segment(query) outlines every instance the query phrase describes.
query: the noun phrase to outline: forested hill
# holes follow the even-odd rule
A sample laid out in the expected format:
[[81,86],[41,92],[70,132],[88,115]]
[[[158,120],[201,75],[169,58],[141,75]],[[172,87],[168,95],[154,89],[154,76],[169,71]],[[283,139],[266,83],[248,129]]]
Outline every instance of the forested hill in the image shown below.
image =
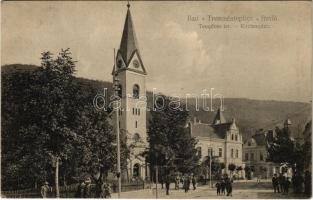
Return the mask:
[[[245,138],[259,129],[273,129],[276,125],[282,126],[283,120],[289,118],[292,122],[292,131],[294,136],[303,131],[306,123],[311,120],[311,104],[309,103],[262,100],[256,100],[241,98],[224,98],[224,104],[225,108],[224,115],[227,120],[236,119],[236,122]],[[203,123],[212,123],[216,111],[216,107],[220,104],[218,99],[213,101],[213,105],[215,108],[214,112],[201,110],[201,103],[199,111],[196,111],[195,107],[196,101],[193,97],[187,100],[187,105],[190,112],[190,117],[193,121],[194,116]],[[108,88],[110,94],[112,87],[112,83],[103,81],[91,80],[83,78],[77,78],[78,83],[86,90],[91,90],[98,91],[100,94],[104,88]],[[29,73],[37,67],[33,65],[28,65],[15,64],[11,65],[6,65],[1,67],[1,73],[2,77],[11,74],[9,73],[29,72]],[[152,93],[148,91],[147,95],[148,101],[148,105],[152,106]]]

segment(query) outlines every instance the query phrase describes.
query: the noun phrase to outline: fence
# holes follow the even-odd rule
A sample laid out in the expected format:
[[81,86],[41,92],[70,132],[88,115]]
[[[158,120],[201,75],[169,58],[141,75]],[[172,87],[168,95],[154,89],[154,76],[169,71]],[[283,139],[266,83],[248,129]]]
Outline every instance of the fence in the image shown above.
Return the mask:
[[[41,197],[40,190],[41,189],[24,189],[26,190],[6,191],[2,191],[1,194],[2,197],[11,198],[36,198]],[[123,183],[121,188],[122,192],[129,191],[138,190],[148,188],[150,187],[150,184],[145,183],[142,181],[135,181],[137,182]],[[74,198],[77,190],[78,184],[72,184],[74,185],[64,186],[60,187],[60,197],[63,198]],[[111,185],[113,193],[117,192],[117,184],[113,182]],[[52,188],[52,191],[50,192],[48,197],[52,198],[55,197],[55,188]],[[93,183],[91,186],[92,197],[94,197],[95,193],[95,186]]]

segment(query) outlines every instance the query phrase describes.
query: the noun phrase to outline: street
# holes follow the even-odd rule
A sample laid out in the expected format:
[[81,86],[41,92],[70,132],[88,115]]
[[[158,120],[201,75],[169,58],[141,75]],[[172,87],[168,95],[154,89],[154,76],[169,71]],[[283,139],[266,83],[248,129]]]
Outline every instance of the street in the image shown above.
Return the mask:
[[[243,181],[239,182],[235,182],[233,185],[233,193],[232,197],[230,196],[216,196],[216,188],[209,188],[209,185],[200,186],[195,190],[190,190],[186,194],[183,189],[177,190],[174,189],[174,184],[171,184],[170,195],[167,197],[165,189],[160,189],[162,185],[158,185],[158,198],[167,199],[182,199],[201,198],[205,199],[209,198],[212,199],[216,198],[220,199],[237,198],[235,199],[242,198],[250,199],[255,198],[273,199],[286,198],[301,198],[301,196],[296,196],[291,193],[289,195],[285,195],[278,193],[274,193],[271,186],[271,182],[265,181],[258,183],[254,181]],[[139,191],[121,192],[121,198],[156,198],[155,187],[153,189],[137,190]],[[117,194],[115,192],[112,196],[112,198],[117,198]]]

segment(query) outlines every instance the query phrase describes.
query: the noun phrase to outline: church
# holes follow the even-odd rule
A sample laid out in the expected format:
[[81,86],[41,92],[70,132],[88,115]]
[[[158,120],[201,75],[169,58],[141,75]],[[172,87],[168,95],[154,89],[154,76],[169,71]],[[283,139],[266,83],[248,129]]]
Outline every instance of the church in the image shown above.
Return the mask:
[[130,5],[128,4],[127,12],[122,35],[120,46],[116,54],[114,67],[112,72],[113,82],[116,78],[119,82],[118,88],[119,88],[118,94],[120,98],[119,121],[120,134],[127,137],[127,144],[130,148],[130,157],[127,163],[127,174],[122,173],[122,179],[127,179],[135,177],[139,177],[144,180],[149,176],[149,167],[141,153],[145,150],[148,145],[147,140],[146,113],[146,104],[143,103],[146,96],[146,80],[147,72],[142,61],[136,37],[134,26],[131,15],[130,9]]

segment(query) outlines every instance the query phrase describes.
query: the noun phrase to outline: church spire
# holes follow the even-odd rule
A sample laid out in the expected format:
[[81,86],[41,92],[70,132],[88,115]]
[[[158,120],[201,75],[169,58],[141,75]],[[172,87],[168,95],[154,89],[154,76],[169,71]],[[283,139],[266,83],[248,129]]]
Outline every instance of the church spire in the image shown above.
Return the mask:
[[128,6],[125,22],[122,37],[119,50],[127,66],[129,62],[131,57],[136,50],[139,51],[133,23],[130,11],[130,5],[128,1],[127,8]]
[[223,124],[226,123],[226,120],[223,115],[221,108],[218,108],[218,110],[213,122],[213,125]]

